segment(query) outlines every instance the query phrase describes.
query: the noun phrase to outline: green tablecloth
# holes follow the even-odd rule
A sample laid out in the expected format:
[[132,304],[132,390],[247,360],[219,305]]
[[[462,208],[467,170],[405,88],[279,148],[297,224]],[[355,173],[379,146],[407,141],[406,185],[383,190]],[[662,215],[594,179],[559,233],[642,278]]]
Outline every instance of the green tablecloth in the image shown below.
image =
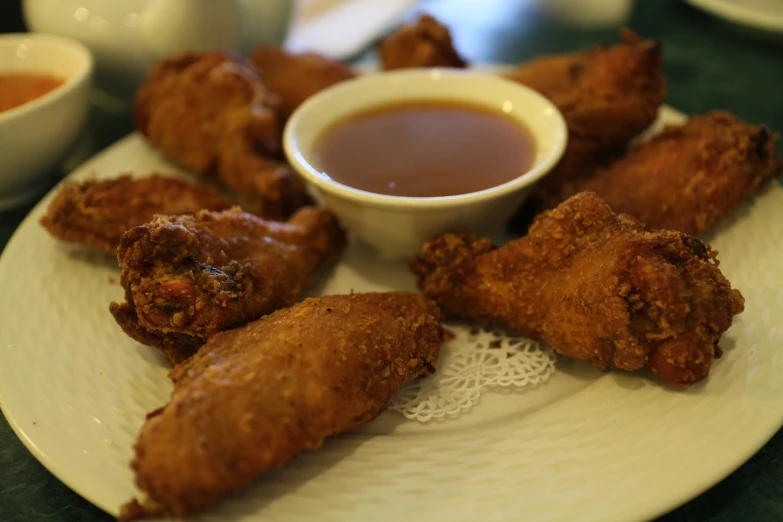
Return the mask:
[[[753,123],[765,123],[778,132],[783,130],[783,37],[779,44],[751,37],[676,0],[638,0],[626,24],[644,36],[663,41],[666,73],[669,81],[668,103],[688,114],[723,108]],[[619,27],[588,28],[569,25],[537,6],[543,3],[527,0],[426,0],[420,5],[450,25],[458,48],[470,61],[515,63],[540,54],[564,51],[585,47],[600,41],[616,42]],[[82,522],[102,521],[112,519],[71,491],[41,466],[14,435],[4,418],[0,417],[0,522],[31,522],[47,520]],[[756,520],[783,520],[783,434],[782,430],[746,464],[702,495],[662,518],[665,522]],[[95,110],[90,122],[96,149],[105,146],[130,131],[127,119],[111,120]],[[31,206],[0,214],[0,249],[4,246]]]

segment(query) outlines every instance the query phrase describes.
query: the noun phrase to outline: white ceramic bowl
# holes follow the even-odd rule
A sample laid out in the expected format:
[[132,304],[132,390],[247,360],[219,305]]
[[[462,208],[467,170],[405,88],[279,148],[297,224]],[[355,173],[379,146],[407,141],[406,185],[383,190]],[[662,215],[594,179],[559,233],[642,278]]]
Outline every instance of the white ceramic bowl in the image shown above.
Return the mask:
[[[355,237],[371,245],[384,257],[410,257],[419,251],[424,243],[439,233],[462,230],[488,235],[498,231],[513,214],[528,194],[531,186],[552,169],[562,155],[567,141],[567,128],[562,116],[554,105],[532,89],[491,74],[451,69],[413,69],[368,74],[332,87],[312,97],[299,107],[290,118],[284,132],[284,148],[290,164],[315,187],[324,205],[331,209]],[[314,149],[321,136],[335,124],[367,109],[405,100],[447,100],[483,106],[511,116],[530,130],[536,142],[536,157],[529,171],[517,178],[499,186],[468,194],[440,197],[406,197],[377,194],[356,189],[337,182],[321,172],[313,163]]]
[[52,170],[65,155],[74,143],[86,118],[89,105],[89,94],[93,63],[90,52],[81,44],[67,38],[37,34],[0,34],[0,75],[12,73],[39,73],[51,75],[65,79],[64,83],[50,92],[32,101],[0,113],[0,211],[23,203],[39,194],[44,185],[49,183]]
[[65,36],[82,42],[90,49],[96,59],[95,84],[114,104],[103,98],[104,108],[113,112],[126,110],[150,68],[155,62],[169,55],[186,50],[230,49],[245,54],[258,45],[282,42],[292,19],[294,0],[22,0],[23,12],[27,27],[32,31]]

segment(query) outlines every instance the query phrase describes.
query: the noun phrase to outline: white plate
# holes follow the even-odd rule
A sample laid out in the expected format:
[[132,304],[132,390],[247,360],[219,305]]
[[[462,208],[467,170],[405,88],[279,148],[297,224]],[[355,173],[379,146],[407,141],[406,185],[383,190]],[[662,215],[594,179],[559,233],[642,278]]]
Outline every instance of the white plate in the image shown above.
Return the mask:
[[772,35],[783,36],[783,1],[779,0],[685,0],[690,4],[725,20],[737,25]]
[[[555,376],[545,385],[529,392],[487,394],[470,413],[456,420],[423,425],[389,412],[358,432],[332,439],[319,451],[308,452],[221,504],[209,520],[485,520],[491,518],[541,520],[628,520],[654,517],[696,496],[738,467],[763,445],[783,423],[783,327],[779,323],[783,301],[779,260],[783,258],[783,188],[775,183],[733,215],[709,238],[720,251],[721,269],[746,296],[747,308],[721,342],[727,351],[705,383],[681,392],[639,375],[599,372],[584,364],[561,359]],[[107,312],[109,301],[123,297],[114,260],[56,243],[36,223],[48,203],[48,197],[33,210],[10,241],[0,261],[0,405],[14,430],[38,459],[64,483],[107,512],[116,514],[119,505],[135,494],[129,463],[132,445],[147,412],[167,402],[171,388],[160,356],[126,337]],[[378,262],[362,247],[352,244],[344,260],[316,292],[340,292],[412,287],[412,279],[401,265]],[[122,171],[143,171],[172,168],[133,134],[84,165],[73,176],[111,177]],[[665,108],[661,121],[681,121],[683,115]]]

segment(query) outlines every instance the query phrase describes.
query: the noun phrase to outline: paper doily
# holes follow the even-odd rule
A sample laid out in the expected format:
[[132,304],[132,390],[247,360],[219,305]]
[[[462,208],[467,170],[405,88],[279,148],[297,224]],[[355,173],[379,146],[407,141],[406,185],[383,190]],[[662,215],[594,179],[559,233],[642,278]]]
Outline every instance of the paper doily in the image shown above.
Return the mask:
[[479,399],[482,393],[490,389],[500,387],[531,387],[546,382],[555,371],[555,354],[550,348],[541,343],[500,331],[457,325],[446,325],[447,329],[455,335],[454,339],[444,344],[433,375],[407,383],[391,401],[389,408],[400,412],[407,418],[425,422],[456,416],[469,410]]

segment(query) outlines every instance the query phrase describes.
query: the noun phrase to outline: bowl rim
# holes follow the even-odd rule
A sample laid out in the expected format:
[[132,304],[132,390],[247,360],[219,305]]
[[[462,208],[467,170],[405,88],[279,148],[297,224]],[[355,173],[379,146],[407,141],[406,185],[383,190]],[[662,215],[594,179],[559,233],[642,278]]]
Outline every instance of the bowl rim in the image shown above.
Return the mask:
[[[7,110],[0,112],[0,125],[30,112],[35,111],[62,98],[89,79],[94,67],[94,57],[90,50],[82,43],[74,39],[57,35],[41,33],[7,33],[0,35],[0,44],[7,42],[30,40],[44,41],[76,53],[82,57],[85,65],[74,74],[70,75],[61,85],[39,97]],[[3,74],[7,69],[0,68],[0,74]]]
[[[384,208],[416,208],[423,209],[469,205],[515,192],[531,185],[550,172],[563,155],[568,141],[567,126],[562,114],[551,101],[533,89],[496,74],[473,69],[456,69],[435,67],[372,72],[334,85],[312,96],[296,109],[287,122],[283,134],[283,146],[287,159],[294,169],[308,181],[324,191],[352,201]],[[416,197],[379,194],[351,187],[324,176],[307,160],[298,145],[297,134],[303,114],[328,101],[338,91],[355,88],[357,83],[376,82],[382,77],[411,78],[432,77],[434,72],[440,78],[476,78],[480,81],[494,83],[523,91],[544,109],[553,112],[556,128],[552,149],[541,161],[519,176],[505,183],[478,191],[450,196]],[[372,106],[360,107],[350,106],[341,110],[346,117]],[[515,119],[536,134],[534,127],[529,121],[519,117]]]

